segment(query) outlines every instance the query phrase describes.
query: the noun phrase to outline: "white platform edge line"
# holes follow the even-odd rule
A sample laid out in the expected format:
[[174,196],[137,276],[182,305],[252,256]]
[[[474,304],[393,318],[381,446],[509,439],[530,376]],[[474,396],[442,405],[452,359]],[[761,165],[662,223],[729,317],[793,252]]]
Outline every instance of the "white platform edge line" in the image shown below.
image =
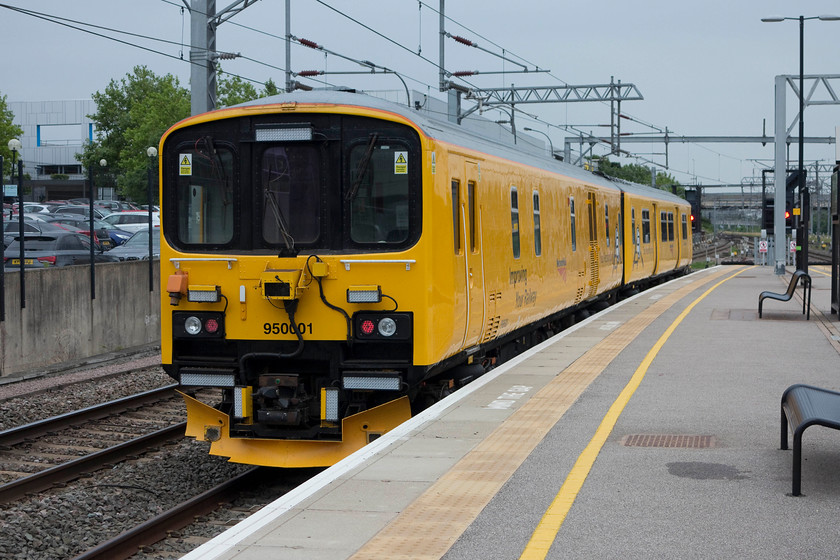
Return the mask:
[[[420,413],[312,478],[217,536],[182,557],[181,560],[214,560],[294,507],[326,486],[402,439],[428,422],[434,420],[445,410],[484,386],[526,359],[558,342],[568,335],[639,297],[648,296],[655,291],[676,282],[684,281],[687,277],[680,277],[630,297],[577,323],[486,374]],[[695,274],[710,271],[717,267],[695,271]]]

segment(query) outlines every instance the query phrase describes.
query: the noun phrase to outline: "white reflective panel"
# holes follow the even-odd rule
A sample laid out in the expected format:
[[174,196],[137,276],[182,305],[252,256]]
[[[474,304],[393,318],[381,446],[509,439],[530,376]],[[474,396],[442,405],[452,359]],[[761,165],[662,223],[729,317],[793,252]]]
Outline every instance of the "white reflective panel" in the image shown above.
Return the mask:
[[180,378],[181,384],[187,386],[225,387],[233,387],[235,383],[234,375],[227,375],[200,373],[181,373]]
[[244,413],[242,395],[243,392],[240,388],[234,391],[234,417],[239,418],[244,418]]
[[325,401],[325,411],[323,420],[335,422],[339,420],[338,413],[339,392],[338,389],[332,388],[327,388],[324,395]]
[[395,391],[400,389],[400,377],[378,377],[356,376],[345,376],[343,379],[343,385],[345,389],[370,390],[386,390]]

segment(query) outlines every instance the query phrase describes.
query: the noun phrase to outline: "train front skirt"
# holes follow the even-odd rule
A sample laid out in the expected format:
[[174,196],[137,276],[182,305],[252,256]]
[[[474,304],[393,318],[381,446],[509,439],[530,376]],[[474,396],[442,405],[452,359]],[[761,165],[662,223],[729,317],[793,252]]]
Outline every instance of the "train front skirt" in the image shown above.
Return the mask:
[[187,419],[186,436],[211,442],[209,454],[227,457],[232,462],[275,467],[294,468],[331,466],[378,437],[396,427],[411,417],[410,403],[407,396],[347,417],[342,420],[342,441],[301,440],[285,440],[250,438],[231,438],[229,431],[230,419],[228,415],[181,392],[187,408]]

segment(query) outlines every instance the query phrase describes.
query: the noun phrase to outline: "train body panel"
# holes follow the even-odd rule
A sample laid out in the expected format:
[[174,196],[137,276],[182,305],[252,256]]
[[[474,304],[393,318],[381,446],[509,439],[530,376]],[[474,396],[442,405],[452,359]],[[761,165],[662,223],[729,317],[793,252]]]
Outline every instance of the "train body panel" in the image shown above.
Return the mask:
[[212,442],[211,452],[249,463],[288,466],[328,465],[409,417],[407,402],[431,402],[480,374],[510,350],[558,330],[565,317],[595,301],[614,297],[623,286],[680,269],[690,257],[690,245],[676,233],[685,206],[677,197],[647,188],[617,183],[470,134],[454,126],[359,94],[317,93],[287,96],[189,118],[170,129],[161,140],[162,276],[162,359],[165,369],[186,388],[217,387],[223,391],[220,404],[189,401],[188,435]]

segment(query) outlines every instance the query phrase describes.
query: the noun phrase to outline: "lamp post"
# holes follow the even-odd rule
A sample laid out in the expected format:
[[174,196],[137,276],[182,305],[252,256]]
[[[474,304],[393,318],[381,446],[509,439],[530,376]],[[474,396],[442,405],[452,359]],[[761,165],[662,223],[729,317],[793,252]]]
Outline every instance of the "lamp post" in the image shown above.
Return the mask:
[[[22,172],[23,168],[22,159],[17,162],[18,166],[18,186],[17,190],[18,206],[19,238],[20,285],[20,301],[21,309],[25,309],[25,248],[24,227],[22,197],[23,193],[23,181]],[[20,151],[22,144],[19,139],[15,138],[9,140],[7,145],[12,154],[11,178],[14,179],[14,170],[18,152]]]
[[[836,21],[840,20],[840,16],[830,15],[811,16],[807,17],[801,15],[796,17],[773,16],[761,18],[761,22],[781,22],[786,20],[799,21],[799,115],[799,144],[798,177],[800,197],[805,190],[804,161],[804,109],[805,105],[804,90],[804,21],[809,20]],[[804,251],[801,268],[807,272],[807,251],[808,241],[806,232],[802,245]],[[781,245],[777,238],[777,250]],[[776,173],[785,172],[777,169]]]
[[[89,173],[89,221],[90,243],[90,272],[91,294],[91,299],[95,299],[96,292],[95,291],[95,246],[96,235],[94,225],[94,200],[95,196],[94,175],[93,165],[91,164],[88,169]],[[107,160],[103,158],[99,160],[99,165],[103,168],[107,166]]]
[[549,143],[550,149],[550,153],[551,157],[554,157],[554,151],[553,144],[548,134],[544,132],[527,127],[523,127],[525,131],[534,132],[541,134],[546,137]]
[[146,153],[149,158],[148,172],[147,198],[148,208],[148,219],[149,229],[148,233],[149,263],[149,290],[151,293],[154,289],[153,258],[153,199],[154,171],[153,166],[158,153],[157,148],[151,146],[147,148]]

